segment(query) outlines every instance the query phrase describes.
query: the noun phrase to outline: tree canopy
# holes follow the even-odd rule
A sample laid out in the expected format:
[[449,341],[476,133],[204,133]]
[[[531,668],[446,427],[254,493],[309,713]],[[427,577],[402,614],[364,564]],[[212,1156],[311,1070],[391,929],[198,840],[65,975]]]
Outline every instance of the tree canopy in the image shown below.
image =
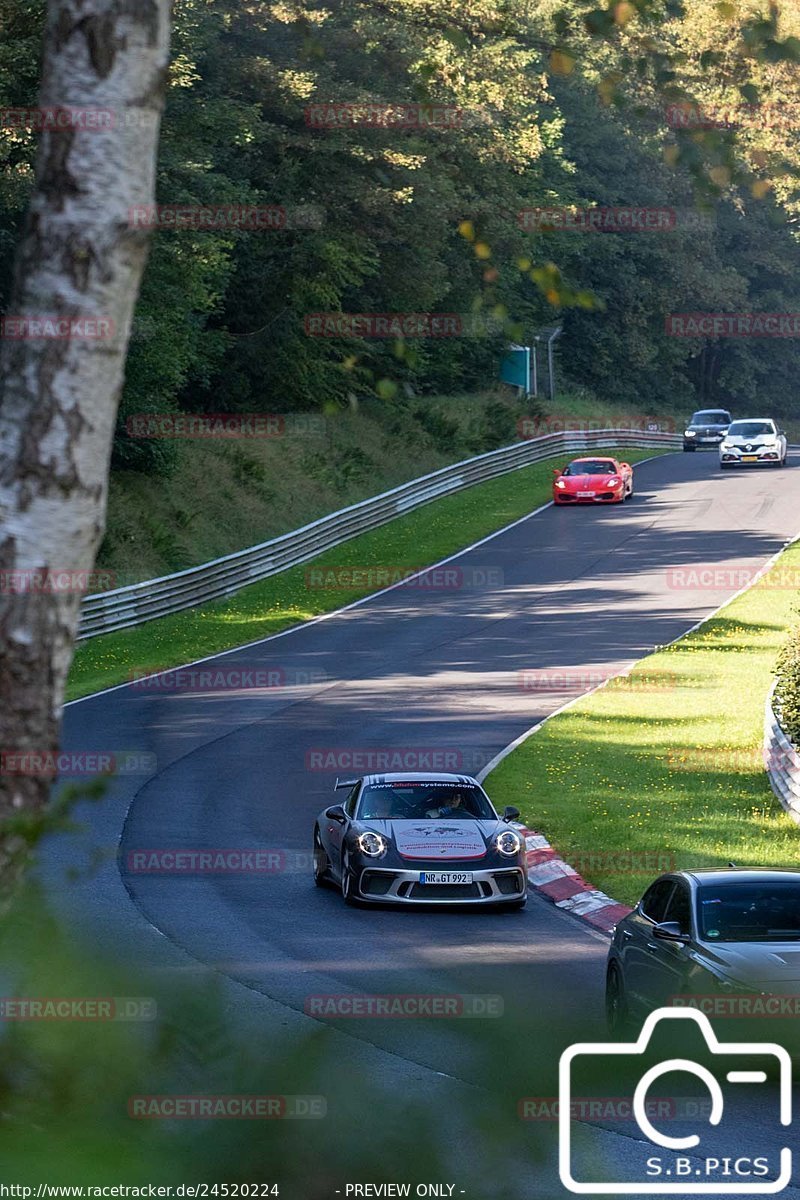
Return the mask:
[[[284,212],[279,228],[158,228],[136,312],[115,453],[116,466],[168,467],[173,446],[127,438],[125,417],[144,411],[325,411],[368,393],[402,404],[405,396],[484,387],[494,379],[504,345],[559,321],[561,366],[569,380],[626,402],[747,405],[787,414],[799,362],[797,337],[672,336],[666,324],[673,313],[800,313],[797,271],[800,4],[791,2],[633,0],[596,7],[581,0],[530,5],[514,0],[331,0],[177,0],[170,85],[158,165],[159,204],[277,207]],[[0,0],[0,109],[34,104],[44,4],[38,0]],[[30,187],[36,133],[7,123],[0,130],[0,310],[9,295],[11,254]],[[308,316],[314,314],[456,313],[460,334],[450,337],[374,337],[343,327],[322,338],[309,332]],[[590,209],[662,212],[651,227],[586,227]]]

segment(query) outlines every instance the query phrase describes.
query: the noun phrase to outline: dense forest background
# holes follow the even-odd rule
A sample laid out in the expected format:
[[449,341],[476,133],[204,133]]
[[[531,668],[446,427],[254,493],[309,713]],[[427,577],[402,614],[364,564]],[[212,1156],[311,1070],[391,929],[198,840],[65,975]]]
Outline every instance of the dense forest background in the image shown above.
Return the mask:
[[[674,338],[664,330],[670,312],[800,312],[797,169],[800,165],[800,5],[697,0],[690,5],[624,0],[599,9],[581,1],[469,0],[328,0],[324,3],[247,0],[176,0],[171,83],[160,148],[159,203],[279,205],[287,209],[286,227],[267,231],[158,230],[134,325],[114,461],[117,469],[168,470],[176,444],[130,439],[125,416],[146,411],[332,412],[368,395],[401,408],[413,397],[484,389],[495,380],[504,345],[559,321],[561,370],[568,382],[649,410],[713,403],[791,414],[800,362],[796,338]],[[41,0],[0,0],[0,108],[35,104],[44,6]],[[388,339],[307,336],[304,318],[317,312],[461,314],[465,332],[459,337]],[[8,296],[10,266],[31,182],[36,134],[0,127],[0,312]],[[630,233],[521,228],[523,209],[630,205],[675,209],[674,228]],[[325,103],[452,105],[461,115],[452,127],[314,126],[308,107]],[[709,128],[697,115],[731,113],[728,123]]]

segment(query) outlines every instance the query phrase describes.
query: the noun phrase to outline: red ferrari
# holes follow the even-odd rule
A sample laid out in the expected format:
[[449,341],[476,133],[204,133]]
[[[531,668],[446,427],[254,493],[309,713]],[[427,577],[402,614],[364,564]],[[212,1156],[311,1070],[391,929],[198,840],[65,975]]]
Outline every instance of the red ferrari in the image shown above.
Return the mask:
[[553,496],[554,504],[597,503],[621,503],[633,494],[633,469],[630,464],[608,458],[589,457],[572,460],[563,470],[554,471]]

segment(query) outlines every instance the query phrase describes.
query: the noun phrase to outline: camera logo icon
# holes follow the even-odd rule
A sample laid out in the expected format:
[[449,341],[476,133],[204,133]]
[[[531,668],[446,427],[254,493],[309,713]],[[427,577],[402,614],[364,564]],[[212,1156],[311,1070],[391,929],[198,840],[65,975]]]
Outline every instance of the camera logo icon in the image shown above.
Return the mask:
[[[770,1156],[718,1157],[697,1132],[673,1137],[656,1128],[648,1114],[648,1091],[662,1076],[681,1071],[704,1084],[710,1096],[708,1126],[718,1127],[724,1118],[725,1100],[718,1078],[709,1068],[688,1058],[667,1058],[642,1073],[633,1092],[632,1111],[637,1126],[654,1151],[646,1160],[643,1179],[613,1181],[579,1178],[586,1173],[576,1159],[575,1126],[571,1113],[576,1066],[598,1064],[616,1077],[646,1052],[658,1024],[681,1021],[687,1033],[701,1033],[709,1057],[724,1059],[721,1073],[729,1084],[768,1084],[767,1071],[753,1067],[769,1059],[777,1069],[778,1120],[781,1126],[791,1125],[791,1059],[785,1048],[775,1043],[718,1041],[707,1015],[693,1009],[661,1008],[649,1014],[635,1043],[576,1043],[563,1052],[559,1066],[559,1168],[562,1185],[574,1194],[592,1195],[707,1194],[741,1195],[776,1194],[790,1184],[793,1154],[787,1146]],[[588,1175],[596,1174],[596,1159],[587,1161]]]

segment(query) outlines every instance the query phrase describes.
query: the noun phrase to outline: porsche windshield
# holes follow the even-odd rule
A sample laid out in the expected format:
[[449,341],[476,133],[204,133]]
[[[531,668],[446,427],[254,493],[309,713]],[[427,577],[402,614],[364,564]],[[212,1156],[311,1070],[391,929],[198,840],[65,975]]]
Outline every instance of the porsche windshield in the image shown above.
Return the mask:
[[738,883],[700,886],[697,893],[697,912],[700,937],[707,942],[800,941],[800,880],[788,879],[768,882]]
[[771,422],[765,421],[739,421],[730,425],[728,432],[728,437],[751,438],[766,435],[773,435],[775,431]]
[[358,809],[358,819],[437,819],[444,817],[451,819],[473,819],[490,820],[497,817],[482,790],[470,785],[423,782],[403,782],[367,786],[362,793]]
[[563,472],[563,476],[598,475],[611,475],[616,473],[616,467],[614,462],[610,460],[584,460],[570,463]]

